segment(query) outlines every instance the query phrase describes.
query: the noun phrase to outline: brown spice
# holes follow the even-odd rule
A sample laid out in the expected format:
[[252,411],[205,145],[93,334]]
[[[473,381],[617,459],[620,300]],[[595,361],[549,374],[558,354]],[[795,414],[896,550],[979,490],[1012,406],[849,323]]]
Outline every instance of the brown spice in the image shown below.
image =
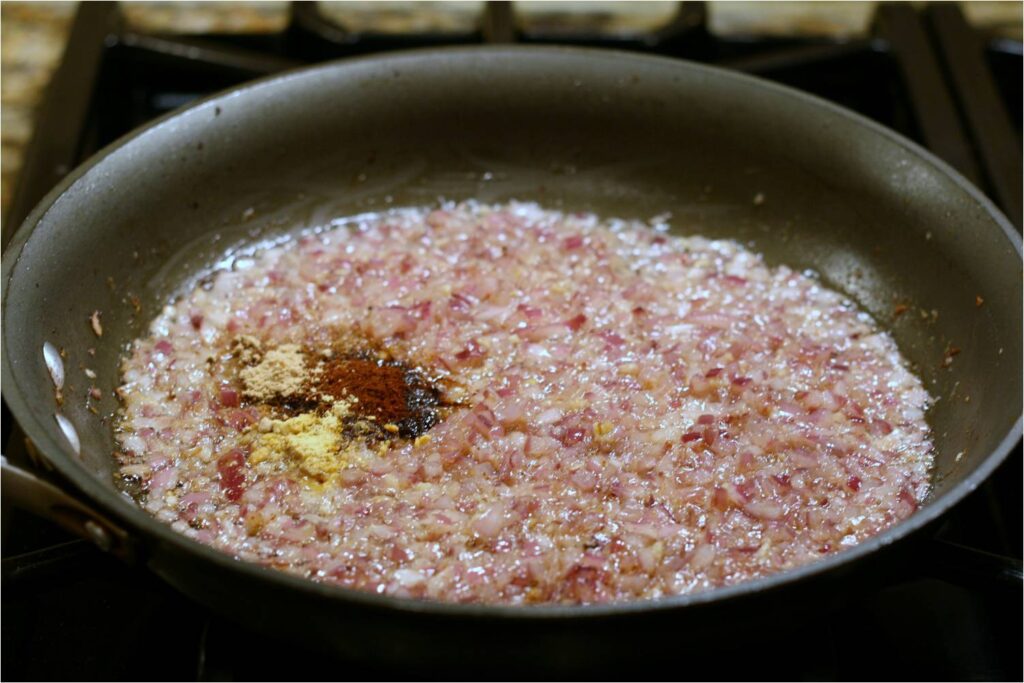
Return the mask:
[[407,377],[410,371],[398,364],[359,358],[349,358],[325,363],[318,389],[322,393],[337,397],[348,395],[356,399],[356,410],[365,417],[373,416],[382,423],[397,424],[412,416],[408,400],[410,384]]
[[263,356],[262,347],[260,341],[251,335],[239,335],[233,341],[231,349],[232,355],[245,365],[253,365],[260,362]]
[[263,354],[257,365],[243,368],[239,373],[244,385],[244,393],[247,397],[259,400],[267,400],[279,397],[286,398],[298,395],[306,384],[310,374],[307,369],[306,358],[300,346],[292,344],[284,344]]
[[378,438],[390,438],[397,435],[403,438],[413,439],[425,433],[439,421],[439,410],[451,405],[443,400],[440,391],[421,371],[402,362],[391,359],[384,352],[363,352],[355,353],[336,352],[320,362],[321,373],[314,379],[314,392],[322,398],[331,397],[335,400],[345,397],[351,400],[352,419],[372,427]]

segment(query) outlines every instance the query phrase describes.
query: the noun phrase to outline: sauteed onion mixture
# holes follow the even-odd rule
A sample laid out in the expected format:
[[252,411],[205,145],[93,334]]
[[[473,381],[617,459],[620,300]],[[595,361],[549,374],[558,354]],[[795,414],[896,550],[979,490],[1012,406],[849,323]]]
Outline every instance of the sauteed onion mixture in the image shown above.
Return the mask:
[[809,274],[772,266],[736,242],[673,236],[664,222],[610,220],[519,203],[495,206],[468,203],[356,216],[235,257],[166,306],[122,362],[119,482],[146,510],[182,533],[245,560],[358,590],[443,601],[513,604],[621,602],[702,591],[801,566],[854,545],[911,515],[927,493],[933,448],[924,414],[930,399],[889,336],[853,304]]

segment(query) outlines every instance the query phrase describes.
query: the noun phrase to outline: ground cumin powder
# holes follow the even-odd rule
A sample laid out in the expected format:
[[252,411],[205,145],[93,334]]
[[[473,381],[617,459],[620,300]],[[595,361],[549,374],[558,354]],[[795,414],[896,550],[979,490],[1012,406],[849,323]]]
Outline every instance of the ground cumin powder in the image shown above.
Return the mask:
[[259,401],[266,401],[277,397],[288,398],[298,396],[308,384],[313,373],[307,368],[306,356],[300,346],[293,344],[285,344],[266,352],[255,365],[242,368],[239,374],[244,386],[243,395]]

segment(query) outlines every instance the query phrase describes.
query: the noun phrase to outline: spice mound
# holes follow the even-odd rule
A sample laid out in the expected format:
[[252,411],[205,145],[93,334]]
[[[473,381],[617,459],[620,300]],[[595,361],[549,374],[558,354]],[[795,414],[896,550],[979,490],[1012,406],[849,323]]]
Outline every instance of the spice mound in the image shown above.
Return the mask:
[[145,510],[182,533],[240,558],[320,581],[379,594],[443,601],[510,604],[611,602],[696,593],[799,567],[856,545],[912,515],[927,495],[934,450],[925,412],[931,399],[889,335],[848,299],[810,274],[768,265],[760,255],[733,241],[673,235],[664,222],[612,220],[520,203],[492,206],[468,203],[353,217],[258,248],[169,303],[124,358],[117,433],[120,481]]
[[235,347],[239,358],[244,361],[255,361],[254,365],[241,369],[240,376],[245,388],[244,395],[257,400],[264,400],[297,396],[309,382],[309,373],[306,366],[306,359],[299,345],[287,344],[271,350],[264,355],[259,342],[249,335],[236,341]]
[[430,383],[422,372],[397,361],[371,357],[365,353],[361,356],[326,360],[317,375],[316,388],[323,400],[331,400],[339,396],[349,398],[353,403],[353,410],[362,416],[372,420],[389,434],[396,434],[403,438],[415,438],[427,432],[438,420],[438,411],[442,406],[440,391]]
[[259,434],[252,437],[253,450],[248,462],[291,462],[305,475],[323,483],[351,464],[367,462],[370,451],[385,452],[393,439],[416,439],[437,423],[440,411],[445,408],[440,391],[420,370],[377,351],[327,349],[316,353],[295,344],[284,344],[268,348],[252,335],[240,335],[232,344],[232,354],[239,367],[238,373],[243,395],[251,405],[262,407],[261,418],[254,428]]
[[305,475],[323,481],[340,471],[343,467],[363,458],[357,442],[350,442],[342,450],[342,427],[338,416],[332,412],[322,415],[306,413],[284,420],[268,420],[260,425],[260,433],[248,462],[255,464],[289,457]]

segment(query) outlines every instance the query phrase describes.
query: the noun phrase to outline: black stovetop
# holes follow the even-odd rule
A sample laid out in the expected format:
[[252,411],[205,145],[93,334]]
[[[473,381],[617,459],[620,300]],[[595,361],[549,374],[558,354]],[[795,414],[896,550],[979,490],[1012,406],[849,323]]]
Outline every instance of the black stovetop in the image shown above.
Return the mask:
[[[987,36],[967,25],[955,4],[878,6],[869,36],[844,41],[750,36],[718,37],[708,31],[704,3],[685,2],[672,22],[654,34],[626,39],[599,35],[525,33],[517,27],[511,3],[487,3],[478,30],[461,34],[354,34],[328,22],[312,3],[293,3],[288,28],[276,34],[178,36],[143,34],[126,29],[115,3],[82,3],[64,57],[37,118],[37,127],[5,223],[16,226],[58,179],[100,147],[152,118],[207,94],[287,68],[325,60],[400,48],[479,43],[567,43],[641,51],[726,66],[803,89],[855,110],[927,146],[987,192],[1019,228],[1021,223],[1021,42]],[[3,510],[2,679],[129,679],[464,678],[475,674],[463,671],[405,671],[328,659],[293,643],[272,641],[181,596],[145,569],[127,566],[41,520],[5,506]],[[1021,588],[982,574],[965,575],[932,566],[795,632],[750,635],[749,656],[740,661],[688,662],[683,672],[646,671],[641,665],[612,675],[637,678],[938,679],[1021,679]],[[1021,558],[1021,452],[1019,447],[990,480],[952,512],[938,534],[946,540],[1003,556]],[[22,437],[4,407],[3,452],[16,459]]]

